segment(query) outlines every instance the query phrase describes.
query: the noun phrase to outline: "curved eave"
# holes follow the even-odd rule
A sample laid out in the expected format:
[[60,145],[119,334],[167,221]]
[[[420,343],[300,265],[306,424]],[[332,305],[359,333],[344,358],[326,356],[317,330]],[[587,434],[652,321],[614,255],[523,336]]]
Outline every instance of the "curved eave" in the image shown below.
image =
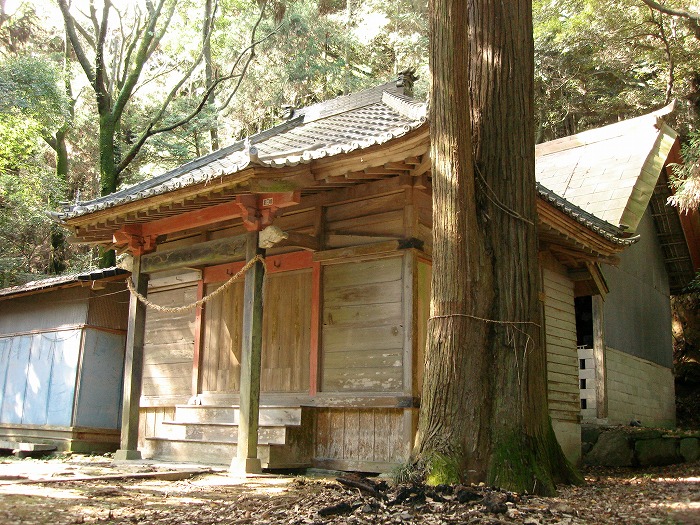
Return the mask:
[[383,170],[367,175],[357,175],[363,170],[369,170],[413,156],[424,155],[428,149],[428,126],[422,121],[418,126],[388,142],[367,141],[362,148],[356,145],[328,154],[318,155],[300,160],[288,156],[284,162],[278,159],[274,162],[268,157],[257,158],[241,171],[221,175],[194,183],[190,182],[164,191],[160,187],[146,189],[123,198],[116,202],[101,202],[90,208],[61,216],[61,222],[75,232],[75,241],[99,244],[108,244],[112,242],[112,233],[124,225],[144,223],[231,201],[237,195],[249,193],[267,193],[301,191],[303,196],[398,175],[406,172]]

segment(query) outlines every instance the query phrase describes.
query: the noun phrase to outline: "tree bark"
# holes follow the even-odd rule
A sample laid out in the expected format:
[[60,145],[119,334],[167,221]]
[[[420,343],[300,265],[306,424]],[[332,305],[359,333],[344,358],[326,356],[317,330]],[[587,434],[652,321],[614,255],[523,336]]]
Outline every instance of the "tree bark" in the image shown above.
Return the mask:
[[540,286],[537,250],[534,163],[534,57],[530,0],[499,2],[492,0],[431,0],[431,153],[433,165],[433,262],[431,307],[421,408],[414,462],[424,469],[428,482],[482,481],[512,490],[552,494],[555,482],[578,480],[555,439],[548,414],[546,383],[546,354],[540,338],[541,324]]
[[[214,73],[212,64],[210,32],[213,24],[214,10],[212,4],[213,0],[205,0],[205,11],[202,33],[202,40],[205,70],[205,86],[208,91],[214,83]],[[214,115],[212,124],[209,130],[211,146],[211,152],[220,149],[218,133],[218,120],[216,115]],[[215,109],[215,93],[212,89],[207,96],[207,103],[211,109]]]

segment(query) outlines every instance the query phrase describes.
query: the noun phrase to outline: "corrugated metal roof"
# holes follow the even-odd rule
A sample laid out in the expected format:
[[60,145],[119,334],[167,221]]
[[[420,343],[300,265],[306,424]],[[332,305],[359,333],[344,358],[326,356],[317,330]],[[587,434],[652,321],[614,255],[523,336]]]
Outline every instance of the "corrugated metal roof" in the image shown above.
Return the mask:
[[537,186],[537,190],[540,197],[551,204],[564,213],[589,229],[613,243],[622,246],[628,246],[640,240],[638,236],[631,236],[623,230],[601,219],[568,201],[542,185],[538,181]]
[[541,144],[536,147],[536,179],[556,194],[601,219],[612,224],[626,228],[631,234],[635,231],[648,204],[664,163],[676,138],[676,133],[660,119],[672,110],[672,105],[650,114]]
[[129,273],[128,271],[118,267],[109,267],[111,268],[89,270],[84,272],[57,276],[28,282],[21,285],[0,289],[0,297],[5,297],[17,294],[23,294],[28,292],[42,290],[74,283],[83,282],[94,281],[106,278]]

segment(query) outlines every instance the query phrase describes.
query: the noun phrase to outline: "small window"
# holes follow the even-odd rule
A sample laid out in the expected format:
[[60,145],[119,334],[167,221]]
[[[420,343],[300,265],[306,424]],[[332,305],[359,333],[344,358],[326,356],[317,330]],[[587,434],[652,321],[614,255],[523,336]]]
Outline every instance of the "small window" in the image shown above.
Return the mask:
[[586,364],[585,359],[579,359],[579,368],[582,370],[586,369]]
[[586,389],[586,379],[580,379],[580,389]]
[[586,409],[587,407],[587,399],[583,398],[581,400],[581,409]]

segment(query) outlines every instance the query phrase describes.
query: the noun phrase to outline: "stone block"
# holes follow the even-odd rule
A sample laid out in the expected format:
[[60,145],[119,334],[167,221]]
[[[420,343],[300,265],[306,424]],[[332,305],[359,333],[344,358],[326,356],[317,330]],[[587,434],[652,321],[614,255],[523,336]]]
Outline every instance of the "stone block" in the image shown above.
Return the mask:
[[593,445],[597,442],[599,437],[604,430],[600,427],[596,426],[589,426],[585,425],[581,427],[581,440],[585,443],[589,443]]
[[634,451],[631,446],[629,438],[625,433],[614,431],[602,432],[592,450],[582,459],[585,465],[593,465],[617,467],[632,466],[634,461]]
[[635,446],[636,456],[639,466],[659,466],[672,464],[680,462],[681,458],[678,449],[678,438],[666,438],[662,437],[651,439],[640,439],[636,441]]
[[686,462],[692,462],[700,459],[700,439],[693,437],[679,439],[680,443],[679,448],[680,454]]

